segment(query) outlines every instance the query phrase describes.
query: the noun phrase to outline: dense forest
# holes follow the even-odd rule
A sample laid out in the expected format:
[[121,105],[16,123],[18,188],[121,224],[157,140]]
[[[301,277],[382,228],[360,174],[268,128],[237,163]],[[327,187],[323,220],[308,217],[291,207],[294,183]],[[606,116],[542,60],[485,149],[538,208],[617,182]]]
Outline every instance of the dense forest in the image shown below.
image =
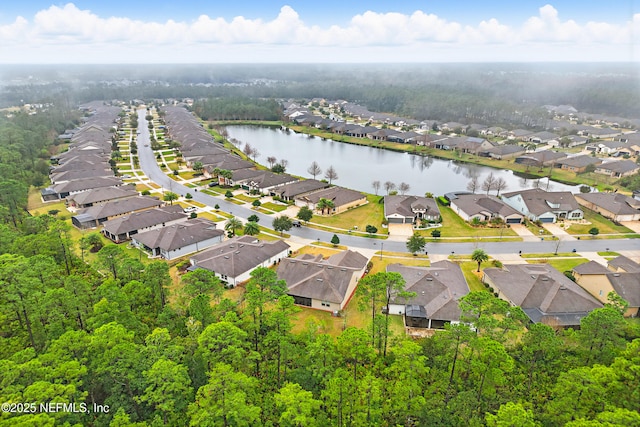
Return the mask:
[[244,98],[209,98],[194,101],[192,109],[202,120],[254,120],[269,121],[280,120],[282,117],[282,110],[279,104],[274,100],[268,100]]
[[[382,310],[388,279],[385,275],[365,277],[359,287],[361,308],[372,314],[368,328],[346,328],[338,337],[325,334],[320,323],[293,324],[297,308],[273,269],[255,269],[239,300],[232,299],[216,278],[200,269],[173,280],[167,263],[138,259],[118,245],[99,246],[90,234],[75,238],[68,222],[52,214],[33,217],[25,213],[27,187],[40,181],[36,165],[48,155],[55,133],[67,126],[71,113],[51,107],[45,115],[15,115],[3,122],[3,130],[15,130],[11,139],[2,132],[2,179],[0,231],[0,404],[0,426],[94,425],[99,426],[498,426],[640,426],[640,327],[622,317],[623,302],[617,300],[585,317],[580,330],[556,331],[548,326],[528,324],[523,313],[487,292],[473,292],[460,301],[465,322],[420,340],[390,335]],[[27,137],[38,129],[40,140]]]
[[640,106],[637,102],[640,86],[639,70],[632,65],[619,64],[437,64],[303,65],[221,65],[71,66],[49,66],[31,67],[26,74],[32,76],[29,80],[19,79],[26,72],[17,66],[5,66],[0,69],[0,75],[7,84],[1,89],[0,106],[17,104],[21,101],[38,102],[52,96],[62,97],[71,102],[85,102],[97,99],[239,98],[288,99],[312,98],[341,99],[359,103],[374,111],[392,113],[421,120],[430,119],[441,121],[481,122],[493,125],[522,124],[522,115],[544,120],[547,114],[540,106],[568,104],[583,112],[635,119],[640,118]]

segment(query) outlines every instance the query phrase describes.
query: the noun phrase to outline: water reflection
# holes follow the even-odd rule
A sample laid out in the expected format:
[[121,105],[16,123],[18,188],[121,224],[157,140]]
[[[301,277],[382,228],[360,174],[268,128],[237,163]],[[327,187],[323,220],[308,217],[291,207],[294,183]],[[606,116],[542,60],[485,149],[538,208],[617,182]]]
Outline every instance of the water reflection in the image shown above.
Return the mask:
[[[371,182],[376,180],[382,183],[389,181],[397,185],[403,181],[411,186],[410,194],[422,194],[429,192],[439,195],[453,191],[465,191],[470,180],[476,176],[480,185],[491,172],[495,178],[503,178],[510,189],[529,188],[539,185],[544,189],[548,186],[546,178],[541,180],[514,175],[511,171],[495,169],[475,164],[468,164],[426,156],[389,151],[375,147],[361,146],[289,132],[274,128],[243,126],[228,126],[227,130],[230,138],[235,138],[244,144],[248,143],[259,150],[258,163],[267,164],[266,157],[286,158],[289,162],[286,172],[310,179],[307,169],[313,160],[325,171],[332,164],[340,178],[334,182],[339,185],[367,192],[371,191]],[[548,188],[558,190],[580,191],[577,186],[568,186],[555,182]]]

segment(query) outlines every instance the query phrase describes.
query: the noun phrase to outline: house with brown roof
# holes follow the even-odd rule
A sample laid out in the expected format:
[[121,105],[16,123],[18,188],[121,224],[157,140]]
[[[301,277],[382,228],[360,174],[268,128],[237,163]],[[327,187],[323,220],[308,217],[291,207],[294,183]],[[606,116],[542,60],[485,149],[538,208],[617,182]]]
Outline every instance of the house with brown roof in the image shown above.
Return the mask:
[[331,213],[340,213],[350,208],[365,204],[367,201],[365,195],[357,191],[337,186],[323,189],[295,197],[295,202],[296,206],[306,206],[313,210],[317,210],[316,206],[320,199],[324,199],[332,201],[334,203],[334,207]]
[[640,200],[618,193],[602,193],[598,192],[596,193],[575,194],[575,198],[579,204],[600,214],[608,218],[618,222],[625,221],[633,221],[640,220]]
[[116,243],[120,243],[129,239],[133,236],[139,233],[162,227],[186,220],[188,215],[184,213],[183,207],[176,205],[170,205],[154,209],[150,209],[115,218],[104,222],[102,232],[105,236]]
[[284,200],[288,201],[292,201],[297,197],[310,193],[317,190],[324,189],[329,187],[328,183],[312,179],[303,180],[279,186],[272,189],[272,193]]
[[538,188],[530,189],[505,193],[502,196],[502,200],[507,204],[527,217],[530,221],[540,221],[544,223],[555,223],[558,219],[578,220],[583,218],[584,214],[578,203],[572,193],[568,192],[548,192]]
[[133,245],[149,253],[151,257],[160,257],[167,260],[175,259],[210,247],[223,241],[225,232],[216,228],[216,224],[209,220],[202,218],[194,218],[151,230],[142,232],[137,234],[132,237],[132,241]]
[[392,195],[388,195],[384,197],[384,215],[389,223],[406,223],[411,224],[416,223],[422,220],[431,221],[441,221],[441,215],[435,199],[418,196]]
[[268,267],[276,264],[288,256],[290,246],[282,240],[270,241],[261,241],[252,236],[240,236],[225,241],[190,257],[191,269],[203,268],[213,272],[231,288],[250,279],[250,274],[256,267]]
[[576,266],[572,271],[577,283],[597,299],[603,303],[608,303],[608,296],[610,292],[615,292],[629,304],[627,309],[624,313],[625,317],[638,317],[640,314],[640,265],[625,257],[617,257],[608,268],[593,261]]
[[288,294],[293,297],[296,304],[307,307],[334,312],[335,311],[343,310],[355,291],[359,280],[364,273],[368,261],[366,257],[355,251],[348,250],[333,255],[326,259],[319,255],[305,254],[295,258],[284,258],[280,263],[277,269],[278,278],[286,281],[288,289]]
[[509,264],[501,268],[485,268],[482,281],[497,291],[499,297],[507,301],[514,306],[520,306],[533,323],[543,323],[553,327],[579,327],[581,319],[585,317],[592,311],[604,306],[585,290],[562,273],[547,264]]
[[435,329],[444,329],[446,324],[459,322],[461,313],[458,300],[469,293],[469,288],[459,265],[447,260],[432,263],[430,267],[421,267],[407,266],[400,264],[391,264],[387,266],[387,272],[396,272],[402,275],[405,282],[405,291],[416,293],[415,296],[408,299],[401,297],[393,297],[388,308],[389,314],[405,316],[405,326],[411,327]]
[[466,221],[472,221],[477,218],[481,221],[489,221],[496,218],[502,219],[505,223],[509,224],[513,223],[518,224],[522,222],[524,215],[517,211],[497,197],[492,195],[470,194],[458,194],[451,201],[451,209]]

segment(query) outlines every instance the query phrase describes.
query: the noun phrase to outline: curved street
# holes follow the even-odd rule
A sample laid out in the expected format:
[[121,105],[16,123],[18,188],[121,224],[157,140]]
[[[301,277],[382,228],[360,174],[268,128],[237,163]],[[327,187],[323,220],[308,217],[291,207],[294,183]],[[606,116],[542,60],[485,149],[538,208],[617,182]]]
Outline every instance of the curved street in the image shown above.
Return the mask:
[[[475,249],[481,248],[491,255],[500,254],[537,253],[571,252],[574,248],[576,252],[591,253],[608,250],[623,251],[640,251],[640,241],[636,239],[592,239],[582,240],[561,241],[558,247],[558,241],[523,241],[485,242],[481,240],[471,243],[428,242],[426,250],[429,254],[439,255],[462,254],[471,254]],[[145,117],[146,110],[138,109],[138,155],[141,169],[148,178],[163,188],[183,196],[190,191],[194,200],[208,206],[220,205],[221,210],[240,218],[245,219],[254,214],[260,218],[260,223],[270,228],[273,217],[200,192],[196,192],[172,179],[163,172],[158,165],[153,151],[150,146],[150,135]],[[340,244],[350,247],[377,251],[381,249],[394,252],[406,252],[405,237],[397,241],[393,236],[385,240],[340,234]],[[329,242],[334,233],[310,228],[304,226],[299,228],[294,227],[288,233],[292,236],[291,240],[300,243],[309,243],[315,241]]]

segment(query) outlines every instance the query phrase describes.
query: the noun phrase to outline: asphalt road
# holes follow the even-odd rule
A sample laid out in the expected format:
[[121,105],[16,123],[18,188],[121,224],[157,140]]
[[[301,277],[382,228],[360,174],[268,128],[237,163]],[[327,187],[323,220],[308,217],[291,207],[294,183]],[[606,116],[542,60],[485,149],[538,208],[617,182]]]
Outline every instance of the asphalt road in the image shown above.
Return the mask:
[[[230,213],[235,216],[245,219],[254,214],[260,218],[260,224],[270,227],[274,216],[266,215],[221,199],[194,190],[178,183],[163,173],[158,165],[154,154],[150,146],[150,134],[145,117],[147,111],[141,108],[138,112],[138,154],[141,169],[150,180],[163,187],[166,191],[170,191],[183,196],[189,191],[192,195],[194,200],[209,206],[219,205],[221,210]],[[432,254],[469,254],[480,247],[490,254],[513,254],[522,251],[522,253],[552,253],[556,251],[557,241],[541,241],[534,242],[515,242],[511,241],[499,242],[450,243],[445,241],[427,244],[426,251]],[[574,249],[578,252],[592,252],[610,250],[620,251],[631,250],[640,250],[640,239],[617,239],[611,240],[601,239],[591,240],[584,240],[561,242],[557,252],[570,252]],[[387,251],[406,252],[405,242],[389,240],[374,239],[349,235],[340,235],[340,244],[354,248],[362,248],[378,250],[382,247]],[[287,233],[301,238],[326,242],[330,241],[334,233],[303,227],[298,228],[294,227]]]

